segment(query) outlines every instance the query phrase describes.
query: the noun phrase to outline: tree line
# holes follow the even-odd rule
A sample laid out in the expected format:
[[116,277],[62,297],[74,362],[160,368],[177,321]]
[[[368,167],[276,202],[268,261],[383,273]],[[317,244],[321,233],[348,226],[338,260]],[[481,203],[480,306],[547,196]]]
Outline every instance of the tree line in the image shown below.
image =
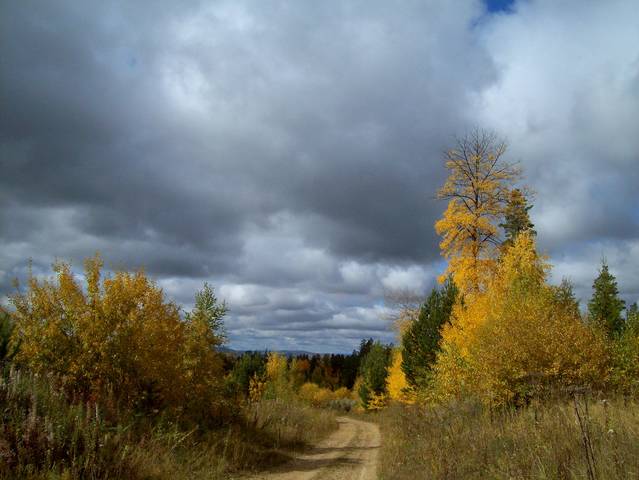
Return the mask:
[[616,391],[634,395],[639,391],[639,319],[636,302],[627,307],[620,297],[616,280],[604,259],[593,285],[593,294],[583,314],[570,282],[565,278],[559,286],[547,283],[551,267],[546,257],[537,250],[534,226],[529,214],[531,207],[529,189],[515,187],[522,175],[518,166],[505,161],[506,144],[493,133],[475,130],[446,153],[447,180],[438,193],[439,198],[448,200],[447,209],[434,226],[441,237],[442,255],[448,260],[446,272],[439,278],[443,285],[433,289],[401,331],[400,367],[389,371],[390,382],[404,384],[403,394],[413,398],[441,401],[472,396],[492,404],[522,403],[543,392],[577,389]]

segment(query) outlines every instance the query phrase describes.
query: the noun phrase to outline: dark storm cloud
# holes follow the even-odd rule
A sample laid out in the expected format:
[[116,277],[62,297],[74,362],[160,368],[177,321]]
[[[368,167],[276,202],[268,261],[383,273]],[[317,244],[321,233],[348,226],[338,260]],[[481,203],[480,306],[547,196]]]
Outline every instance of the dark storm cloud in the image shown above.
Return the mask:
[[0,18],[0,203],[0,287],[6,294],[12,277],[24,277],[27,258],[44,274],[55,256],[75,261],[101,250],[109,268],[146,268],[173,299],[187,306],[204,280],[212,282],[230,305],[229,333],[234,346],[349,350],[363,335],[391,339],[381,301],[385,291],[397,289],[427,290],[442,267],[432,225],[444,206],[432,199],[445,174],[440,157],[454,136],[479,123],[509,138],[511,158],[522,160],[530,184],[538,192],[532,212],[541,243],[557,263],[557,274],[572,276],[585,296],[604,250],[628,300],[638,296],[639,281],[631,272],[636,271],[639,219],[637,213],[639,81],[639,20],[631,2],[579,3],[579,19],[574,6],[549,2],[514,2],[505,13],[490,15],[479,0],[462,2],[256,2],[15,2],[3,6]]

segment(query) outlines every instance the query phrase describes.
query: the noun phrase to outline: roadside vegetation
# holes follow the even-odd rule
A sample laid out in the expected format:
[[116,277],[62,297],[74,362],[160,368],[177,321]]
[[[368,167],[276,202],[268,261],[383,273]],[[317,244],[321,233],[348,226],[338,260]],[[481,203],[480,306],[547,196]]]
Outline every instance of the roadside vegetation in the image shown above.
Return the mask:
[[102,260],[96,256],[85,263],[85,286],[80,283],[68,264],[54,264],[55,277],[44,280],[33,277],[11,299],[13,309],[0,311],[0,406],[0,478],[68,478],[123,478],[138,479],[189,478],[227,478],[235,473],[268,467],[287,460],[287,451],[303,448],[337,428],[334,409],[315,409],[351,395],[346,388],[333,390],[308,383],[300,374],[300,361],[276,354],[246,354],[239,358],[219,353],[218,348],[225,340],[223,319],[228,309],[207,284],[195,295],[195,308],[187,313],[165,298],[161,290],[142,272],[117,272],[103,279]]
[[451,403],[427,408],[410,405],[395,404],[379,414],[378,419],[385,438],[380,458],[380,478],[384,480],[433,479],[589,479],[624,480],[639,476],[639,405],[633,401],[595,399],[578,395],[577,402],[549,399],[540,402],[536,401],[525,407],[490,410],[475,402]]
[[478,130],[460,140],[445,156],[450,176],[438,194],[449,203],[435,229],[442,237],[441,250],[448,263],[440,284],[416,304],[406,304],[398,313],[398,344],[394,346],[367,339],[351,355],[288,355],[272,352],[221,353],[227,307],[207,284],[195,296],[195,308],[187,312],[165,298],[161,289],[142,272],[117,271],[105,278],[99,256],[87,260],[81,277],[66,263],[55,263],[53,279],[31,278],[12,295],[10,309],[0,309],[0,478],[35,479],[115,478],[148,479],[226,478],[286,462],[288,452],[316,442],[337,428],[336,416],[355,413],[380,423],[383,438],[379,471],[383,479],[551,478],[601,480],[639,477],[639,308],[620,299],[616,278],[603,259],[588,304],[581,309],[569,279],[551,285],[552,266],[537,246],[537,234],[530,216],[532,195],[521,182],[520,169],[504,160],[507,146],[494,135]]
[[440,277],[443,287],[434,289],[423,302],[400,313],[399,333],[401,341],[387,379],[380,402],[388,406],[377,415],[384,439],[380,465],[382,479],[420,478],[445,479],[498,478],[618,479],[639,477],[639,319],[637,304],[626,305],[619,295],[616,279],[603,259],[587,308],[581,309],[568,278],[555,286],[548,282],[552,267],[536,245],[536,232],[529,215],[531,196],[525,187],[516,187],[522,173],[503,159],[507,146],[493,134],[478,130],[460,140],[445,156],[450,176],[438,194],[449,203],[435,230],[442,236],[441,252],[448,261],[447,271]]

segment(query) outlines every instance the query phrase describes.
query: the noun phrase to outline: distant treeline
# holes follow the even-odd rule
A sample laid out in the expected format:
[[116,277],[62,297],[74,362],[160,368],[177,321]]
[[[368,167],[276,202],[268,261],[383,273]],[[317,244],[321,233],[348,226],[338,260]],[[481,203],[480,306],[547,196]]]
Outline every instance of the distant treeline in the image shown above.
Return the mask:
[[[320,387],[335,391],[341,388],[352,390],[361,371],[362,362],[377,342],[370,338],[361,340],[359,347],[350,354],[312,354],[282,355],[287,359],[288,367],[293,384],[298,387],[306,383],[312,383]],[[225,367],[240,391],[248,394],[250,380],[254,377],[264,375],[269,354],[268,351],[249,351],[239,354],[225,354]],[[387,345],[383,347],[387,352],[391,352],[391,346]]]

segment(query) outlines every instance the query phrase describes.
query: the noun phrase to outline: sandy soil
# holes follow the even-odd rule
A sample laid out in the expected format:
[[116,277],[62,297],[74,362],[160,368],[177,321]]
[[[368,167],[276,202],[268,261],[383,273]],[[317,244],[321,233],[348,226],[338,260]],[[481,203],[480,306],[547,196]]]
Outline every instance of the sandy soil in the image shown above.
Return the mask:
[[272,471],[262,473],[249,478],[253,480],[369,480],[375,480],[377,476],[377,458],[381,439],[378,426],[372,423],[344,417],[338,418],[339,428],[336,432],[307,452],[295,456],[292,461],[285,464]]

